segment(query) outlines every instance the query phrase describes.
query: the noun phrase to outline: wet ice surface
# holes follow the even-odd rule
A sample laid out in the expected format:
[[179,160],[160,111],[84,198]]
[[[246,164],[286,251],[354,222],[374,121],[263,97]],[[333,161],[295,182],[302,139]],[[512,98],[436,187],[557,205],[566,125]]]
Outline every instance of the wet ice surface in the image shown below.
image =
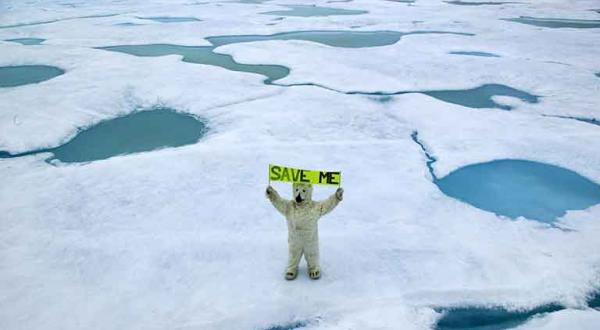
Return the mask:
[[566,116],[551,116],[554,117],[559,118],[570,119],[579,121],[584,122],[589,124],[598,125],[600,126],[600,120],[593,118],[574,117]]
[[304,328],[310,325],[311,322],[303,321],[294,321],[296,322],[291,322],[286,324],[270,326],[270,327],[265,328],[265,330],[288,330],[299,329]]
[[16,42],[21,44],[24,45],[38,45],[45,41],[45,39],[37,38],[18,38],[14,39],[7,39],[6,41]]
[[600,127],[600,120],[593,118],[585,118],[573,117],[573,119],[574,119],[585,122],[591,124],[595,125],[599,125]]
[[455,5],[472,6],[499,5],[508,4],[519,3],[517,2],[499,2],[479,1],[463,1],[460,0],[456,1],[444,1],[447,3]]
[[231,2],[235,2],[247,4],[261,4],[269,1],[271,0],[235,0]]
[[498,55],[486,52],[470,51],[454,51],[449,53],[449,54],[458,55],[479,56],[484,57],[501,57]]
[[592,308],[599,308],[600,306],[600,291],[597,291],[592,295],[588,301],[588,306]]
[[197,22],[202,21],[198,19],[193,17],[175,17],[161,16],[157,16],[155,17],[137,17],[140,19],[149,20],[162,23],[173,23],[192,22]]
[[286,5],[286,7],[290,9],[283,10],[264,12],[261,14],[284,16],[293,16],[304,17],[321,16],[344,15],[358,15],[367,13],[367,11],[361,10],[352,10],[336,8],[326,7],[321,7],[314,5]]
[[430,91],[422,92],[427,95],[447,102],[463,105],[467,107],[476,108],[496,108],[504,110],[511,110],[511,106],[497,103],[493,98],[495,96],[508,96],[516,98],[529,103],[535,103],[539,102],[539,97],[526,92],[508,86],[496,84],[487,84],[476,88],[464,90]]
[[532,25],[541,27],[554,28],[575,28],[579,29],[596,28],[600,28],[600,20],[569,19],[551,18],[541,18],[525,16],[522,16],[518,18],[508,18],[503,20],[509,21]]
[[119,26],[123,26],[127,27],[140,26],[144,24],[141,24],[129,22],[124,22],[122,23],[118,23],[114,25]]
[[[431,329],[449,322],[442,312],[457,309],[465,313],[453,314],[456,327],[465,327],[474,319],[484,319],[492,327],[553,303],[566,309],[533,315],[518,326],[522,329],[596,329],[600,313],[587,307],[590,295],[598,289],[600,204],[580,209],[554,202],[550,214],[563,214],[551,223],[505,217],[445,194],[435,183],[470,167],[509,158],[553,165],[598,184],[600,180],[599,126],[578,119],[599,119],[598,29],[548,28],[501,20],[516,17],[599,19],[590,0],[562,4],[527,0],[522,4],[486,5],[452,5],[440,0],[399,3],[375,0],[329,3],[325,0],[310,2],[318,7],[369,11],[365,14],[275,18],[261,13],[280,10],[299,1],[83,1],[66,5],[50,0],[29,1],[1,1],[0,66],[43,64],[63,69],[67,74],[40,83],[0,89],[0,191],[0,328],[5,329],[133,329],[258,329],[303,327],[309,329]],[[264,198],[266,165],[277,162],[305,168],[334,168],[344,171],[345,201],[319,223],[323,278],[310,282],[303,263],[297,281],[287,282],[282,278],[287,256],[285,222]],[[84,151],[103,150],[97,138],[84,139],[86,129],[152,106],[172,108],[210,123],[210,134],[182,147],[164,147],[93,161],[47,164],[54,147],[77,142]],[[576,182],[557,188],[563,175],[555,174],[558,179],[529,185],[552,198],[573,201],[583,192]],[[162,24],[137,17],[195,17],[203,21]],[[38,46],[26,46],[4,40],[31,37],[48,39]],[[315,198],[326,198],[334,189],[316,187]],[[289,185],[273,183],[283,196],[289,197]],[[489,57],[451,52],[478,52],[502,55]],[[110,46],[137,56],[97,48]],[[416,131],[424,149],[410,138]],[[433,163],[422,150],[438,158]]]
[[0,88],[9,87],[13,87],[37,83],[45,81],[61,75],[65,73],[65,71],[56,67],[44,65],[21,65],[19,66],[14,66],[0,67]]

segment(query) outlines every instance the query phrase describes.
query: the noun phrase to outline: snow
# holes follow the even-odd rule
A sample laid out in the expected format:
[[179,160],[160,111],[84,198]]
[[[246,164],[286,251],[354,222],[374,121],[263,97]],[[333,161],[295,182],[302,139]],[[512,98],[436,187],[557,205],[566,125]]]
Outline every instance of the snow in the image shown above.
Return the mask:
[[[444,195],[431,180],[421,148],[409,136],[416,130],[428,151],[438,159],[433,168],[439,178],[465,165],[499,159],[526,159],[561,166],[600,183],[600,131],[596,125],[543,115],[600,118],[599,42],[600,29],[548,29],[500,20],[520,16],[597,19],[595,1],[531,1],[491,6],[458,6],[435,0],[419,0],[413,4],[374,0],[333,3],[336,8],[369,10],[367,14],[273,20],[273,16],[260,14],[299,2],[275,0],[262,3],[166,1],[75,2],[70,6],[47,0],[29,4],[14,0],[0,3],[0,26],[58,20],[50,23],[0,29],[0,40],[31,37],[47,39],[39,46],[0,41],[0,66],[37,64],[57,66],[67,73],[39,84],[0,89],[0,150],[14,153],[59,145],[74,136],[79,129],[156,103],[205,118],[210,132],[199,143],[81,164],[46,164],[44,154],[0,160],[0,328],[5,329],[262,329],[301,321],[316,329],[429,329],[440,316],[432,307],[473,305],[529,308],[558,301],[569,309],[530,320],[523,329],[590,327],[598,322],[598,311],[584,309],[586,295],[600,287],[600,205],[565,214],[555,228],[523,218],[513,221],[478,209]],[[305,267],[293,283],[282,279],[287,256],[286,224],[264,197],[269,162],[302,168],[337,169],[343,171],[344,202],[320,221],[322,280],[309,281]],[[158,43],[210,46],[204,37],[243,34],[270,34],[294,30],[449,31],[475,35],[412,34],[389,46],[350,49],[297,40],[252,42],[219,46],[215,52],[230,54],[240,63],[288,65],[292,72],[281,84],[313,83],[335,90],[312,86],[266,86],[261,75],[230,71],[219,67],[181,62],[181,56],[139,57],[91,48],[112,45]],[[346,95],[345,91],[414,91],[473,88],[487,83],[504,84],[542,97],[537,105],[508,97],[494,97],[495,101],[514,106],[514,110],[474,109],[444,102],[419,93],[401,94],[382,104],[364,95]],[[194,17],[202,21],[164,24],[135,17]],[[498,53],[498,58],[450,55],[453,50]],[[335,188],[315,187],[315,199],[326,198]],[[285,197],[290,195],[290,185],[273,184]],[[308,1],[329,8],[327,1]],[[126,22],[144,25],[119,26]],[[76,18],[111,14],[115,16]]]
[[516,329],[521,330],[527,330],[542,329],[546,330],[563,329],[569,329],[592,330],[597,328],[600,323],[600,312],[592,309],[586,310],[565,310],[553,313],[534,319]]

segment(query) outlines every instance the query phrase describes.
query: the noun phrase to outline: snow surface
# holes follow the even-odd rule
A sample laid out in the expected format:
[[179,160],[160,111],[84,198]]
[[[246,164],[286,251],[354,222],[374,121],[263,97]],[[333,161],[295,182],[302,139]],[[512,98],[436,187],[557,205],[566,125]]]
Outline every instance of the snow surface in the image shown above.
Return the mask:
[[536,318],[521,326],[516,328],[519,330],[532,330],[536,329],[553,330],[568,329],[589,330],[593,330],[597,329],[600,322],[600,312],[592,309],[586,310],[565,310],[549,314]]
[[[78,129],[157,103],[206,118],[210,132],[198,144],[107,159],[86,164],[51,166],[39,155],[0,160],[0,329],[260,329],[301,321],[320,329],[429,329],[440,316],[433,306],[493,305],[519,310],[557,301],[570,309],[537,318],[522,326],[527,329],[580,328],[599,323],[599,311],[572,309],[585,307],[585,297],[600,285],[600,205],[566,214],[554,228],[524,218],[512,222],[446,196],[432,183],[421,148],[409,138],[413,131],[438,160],[433,167],[439,177],[468,164],[507,158],[527,159],[565,167],[600,183],[600,131],[596,125],[547,115],[600,118],[600,79],[593,74],[600,70],[600,29],[547,29],[499,19],[524,16],[598,20],[597,1],[534,0],[493,6],[458,6],[435,0],[419,0],[412,4],[375,0],[343,2],[302,1],[326,7],[367,10],[367,15],[277,18],[261,14],[301,2],[276,0],[253,4],[227,1],[142,0],[80,2],[7,0],[0,3],[0,39],[45,38],[40,46],[0,41],[0,66],[38,64],[62,67],[67,73],[43,83],[0,89],[0,150],[14,153],[58,145],[74,136]],[[182,62],[180,56],[139,57],[91,48],[112,45],[158,43],[210,46],[204,37],[241,34],[269,34],[299,30],[342,30],[449,31],[475,34],[471,36],[426,34],[405,36],[394,45],[369,48],[336,48],[306,41],[272,41],[232,44],[216,48],[242,63],[279,64],[292,68],[289,76],[279,82],[284,84],[313,83],[340,91],[408,91],[473,88],[486,83],[503,84],[542,96],[540,104],[528,104],[506,96],[495,99],[516,108],[510,111],[465,108],[416,93],[402,94],[382,103],[361,95],[349,95],[315,86],[286,87],[263,85],[264,76]],[[287,282],[282,278],[287,256],[286,224],[264,197],[269,162],[307,168],[340,169],[344,174],[345,199],[336,210],[322,219],[320,229],[323,278],[310,282],[303,267],[297,281]],[[194,17],[202,21],[164,24],[139,17]],[[454,50],[496,53],[498,58],[450,55]],[[334,188],[316,187],[315,198],[325,198]],[[290,185],[274,184],[283,195],[290,196]]]

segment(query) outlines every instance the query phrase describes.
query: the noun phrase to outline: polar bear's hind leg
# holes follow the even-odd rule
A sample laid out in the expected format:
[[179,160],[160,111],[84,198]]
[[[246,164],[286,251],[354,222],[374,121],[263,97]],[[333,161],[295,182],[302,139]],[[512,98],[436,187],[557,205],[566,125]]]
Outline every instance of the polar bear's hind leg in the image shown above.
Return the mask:
[[307,262],[308,268],[308,272],[311,279],[315,280],[320,278],[319,254],[318,242],[313,241],[305,247],[305,257]]
[[292,280],[296,278],[298,271],[298,265],[300,261],[303,254],[303,247],[299,244],[289,244],[289,256],[288,265],[286,269],[286,273],[285,278],[288,280]]

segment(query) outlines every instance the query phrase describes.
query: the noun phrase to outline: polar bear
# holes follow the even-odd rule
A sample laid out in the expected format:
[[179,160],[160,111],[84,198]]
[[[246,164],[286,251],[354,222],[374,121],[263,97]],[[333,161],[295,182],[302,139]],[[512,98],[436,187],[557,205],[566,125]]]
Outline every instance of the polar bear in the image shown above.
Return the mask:
[[286,200],[280,197],[276,190],[269,185],[266,190],[266,195],[276,209],[286,217],[288,228],[289,259],[285,276],[286,280],[294,280],[298,272],[298,265],[303,254],[304,254],[307,264],[310,278],[315,280],[320,278],[318,235],[318,226],[317,222],[319,218],[333,210],[343,198],[343,189],[338,187],[337,191],[328,198],[322,201],[312,201],[312,185],[308,184],[293,183],[293,200]]

